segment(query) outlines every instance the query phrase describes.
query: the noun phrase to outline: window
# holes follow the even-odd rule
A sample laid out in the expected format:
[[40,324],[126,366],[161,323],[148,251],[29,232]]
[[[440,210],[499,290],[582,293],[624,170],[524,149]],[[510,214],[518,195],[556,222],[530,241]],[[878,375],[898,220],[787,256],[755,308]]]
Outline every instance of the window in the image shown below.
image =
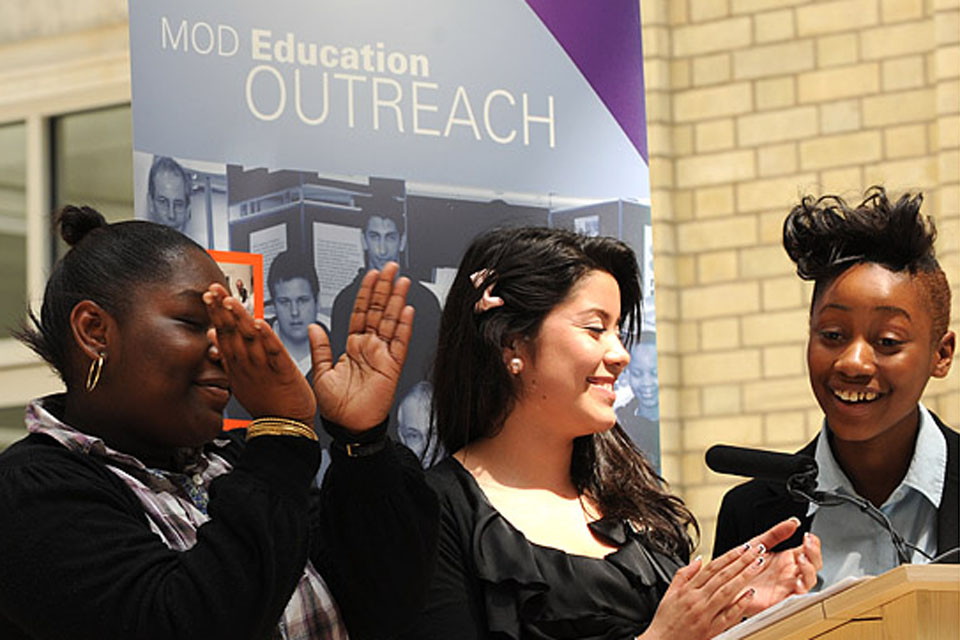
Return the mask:
[[26,125],[22,123],[0,125],[0,337],[8,337],[12,329],[17,328],[24,318],[27,304],[26,217]]

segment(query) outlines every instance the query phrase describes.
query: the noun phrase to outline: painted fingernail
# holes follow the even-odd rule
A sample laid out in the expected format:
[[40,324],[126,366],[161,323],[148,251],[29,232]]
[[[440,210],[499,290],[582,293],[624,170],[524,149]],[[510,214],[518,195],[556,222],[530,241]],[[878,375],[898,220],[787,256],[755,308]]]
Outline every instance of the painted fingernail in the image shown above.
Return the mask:
[[747,551],[751,548],[751,544],[748,542],[749,543],[745,543],[742,547],[742,551]]
[[744,597],[747,598],[752,598],[756,593],[756,589],[751,587],[745,595]]
[[766,548],[764,544],[762,543],[761,542],[758,546],[759,553],[762,554],[766,552]]
[[760,566],[764,564],[765,557],[761,556],[757,558],[757,565]]
[[798,556],[798,564],[805,564],[809,561],[804,553],[800,553]]
[[792,516],[788,519],[794,522],[798,525],[802,524],[799,518],[795,516]]

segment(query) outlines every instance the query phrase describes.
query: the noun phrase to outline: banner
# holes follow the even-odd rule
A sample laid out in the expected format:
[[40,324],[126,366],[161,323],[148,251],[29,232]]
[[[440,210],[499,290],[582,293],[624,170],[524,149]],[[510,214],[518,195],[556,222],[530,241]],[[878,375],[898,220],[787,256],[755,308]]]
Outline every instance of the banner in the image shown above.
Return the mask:
[[478,232],[497,225],[535,224],[619,237],[637,250],[644,277],[644,336],[635,342],[632,364],[618,382],[618,407],[622,425],[655,462],[659,457],[652,246],[639,9],[637,0],[464,0],[458,1],[283,0],[239,6],[226,0],[130,1],[136,216],[177,227],[210,249],[262,255],[262,281],[245,284],[307,376],[306,325],[317,321],[330,332],[335,353],[343,348],[348,310],[363,270],[396,259],[413,282],[408,300],[417,309],[414,334],[392,421],[401,440],[422,452],[431,396],[427,377],[443,301],[463,251]]

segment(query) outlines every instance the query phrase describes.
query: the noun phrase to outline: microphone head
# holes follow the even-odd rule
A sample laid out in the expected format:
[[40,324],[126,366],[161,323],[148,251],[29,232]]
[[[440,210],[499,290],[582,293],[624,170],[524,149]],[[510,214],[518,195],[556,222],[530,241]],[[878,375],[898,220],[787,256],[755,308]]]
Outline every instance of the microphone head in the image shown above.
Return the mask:
[[706,452],[705,460],[709,468],[719,473],[783,482],[798,474],[816,476],[818,469],[816,462],[812,457],[799,454],[789,454],[725,445],[715,445]]

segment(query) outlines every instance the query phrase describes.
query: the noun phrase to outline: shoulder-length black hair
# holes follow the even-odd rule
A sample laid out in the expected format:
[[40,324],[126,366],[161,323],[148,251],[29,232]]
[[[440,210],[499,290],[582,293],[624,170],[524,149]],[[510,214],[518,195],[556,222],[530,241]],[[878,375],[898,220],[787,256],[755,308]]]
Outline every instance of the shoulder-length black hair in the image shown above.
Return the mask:
[[[608,237],[588,237],[565,230],[534,227],[492,229],[474,240],[464,255],[443,309],[433,375],[433,430],[444,450],[452,454],[477,439],[494,436],[516,404],[519,391],[503,362],[502,349],[518,338],[535,338],[546,315],[569,295],[575,284],[590,271],[608,272],[618,282],[621,300],[621,329],[629,335],[637,335],[641,312],[640,273],[635,253],[625,243]],[[612,430],[576,438],[570,473],[576,489],[596,502],[603,516],[622,518],[642,527],[652,542],[665,551],[688,555],[693,545],[687,527],[697,527],[693,516],[680,499],[666,492],[663,480],[617,424]],[[474,308],[489,285],[505,304],[479,313]]]

